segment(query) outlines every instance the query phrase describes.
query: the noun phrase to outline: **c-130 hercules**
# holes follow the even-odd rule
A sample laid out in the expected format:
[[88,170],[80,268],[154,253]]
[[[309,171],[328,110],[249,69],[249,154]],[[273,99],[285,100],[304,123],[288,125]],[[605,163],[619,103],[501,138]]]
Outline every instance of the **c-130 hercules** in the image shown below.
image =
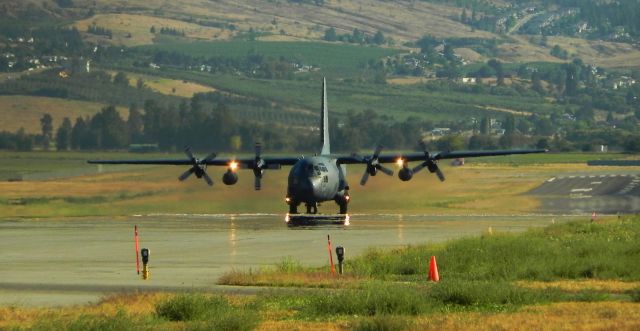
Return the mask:
[[[369,177],[381,172],[387,175],[392,175],[394,171],[382,165],[386,163],[396,163],[401,167],[398,173],[399,180],[406,181],[412,179],[413,175],[424,168],[437,175],[440,180],[444,182],[445,178],[437,163],[441,159],[450,159],[518,154],[543,153],[547,150],[537,149],[482,151],[453,151],[430,153],[423,142],[420,142],[424,152],[416,153],[385,155],[381,154],[382,146],[377,146],[371,156],[345,155],[331,155],[330,148],[326,86],[326,79],[324,79],[322,89],[321,122],[320,128],[322,147],[320,154],[310,157],[297,156],[293,157],[263,157],[260,143],[255,144],[255,158],[217,158],[217,154],[213,153],[202,159],[195,158],[188,147],[184,150],[188,159],[128,160],[89,160],[88,163],[97,164],[190,165],[192,167],[178,177],[180,181],[184,180],[194,173],[197,178],[203,178],[209,185],[213,185],[213,181],[206,172],[207,166],[223,166],[228,168],[221,179],[225,185],[234,185],[238,180],[237,169],[252,169],[255,179],[255,189],[260,191],[262,178],[266,169],[279,169],[283,166],[292,166],[288,178],[287,194],[285,200],[289,207],[289,214],[297,214],[299,205],[305,203],[307,214],[316,214],[318,203],[334,200],[338,205],[340,214],[346,214],[350,200],[348,184],[346,178],[346,164],[366,164],[366,169],[359,184],[365,185]],[[411,169],[408,162],[421,162]]]

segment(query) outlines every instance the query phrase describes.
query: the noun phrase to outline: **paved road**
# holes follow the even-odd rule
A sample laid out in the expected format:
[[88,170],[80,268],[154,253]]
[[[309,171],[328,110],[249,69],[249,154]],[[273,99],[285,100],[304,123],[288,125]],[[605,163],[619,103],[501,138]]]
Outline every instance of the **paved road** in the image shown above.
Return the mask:
[[[436,242],[486,232],[490,226],[494,231],[520,231],[530,227],[549,225],[552,221],[552,217],[530,216],[462,216],[352,215],[350,227],[337,226],[289,228],[284,224],[284,215],[148,215],[118,219],[96,218],[61,220],[0,220],[0,304],[47,305],[78,304],[98,300],[104,293],[127,291],[194,289],[203,290],[248,291],[234,288],[220,288],[215,285],[219,275],[234,269],[254,269],[277,263],[289,256],[305,265],[319,266],[328,264],[326,235],[331,235],[333,246],[342,245],[346,248],[347,258],[361,253],[369,247],[393,247],[430,242]],[[133,234],[134,223],[140,227],[141,246],[151,249],[151,279],[143,282],[136,273]],[[568,219],[555,217],[555,222]]]
[[534,195],[539,196],[543,203],[543,211],[551,213],[571,213],[580,214],[593,212],[609,214],[621,213],[626,214],[640,212],[640,176],[631,174],[603,174],[599,175],[580,175],[557,177],[553,177],[529,193]]

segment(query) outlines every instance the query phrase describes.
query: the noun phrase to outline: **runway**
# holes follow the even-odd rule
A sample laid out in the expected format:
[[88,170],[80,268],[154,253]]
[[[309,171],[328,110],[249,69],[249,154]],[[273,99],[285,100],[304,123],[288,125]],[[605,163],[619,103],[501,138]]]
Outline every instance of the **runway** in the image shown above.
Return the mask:
[[530,194],[538,196],[542,202],[542,211],[550,213],[566,213],[581,214],[595,212],[603,214],[627,214],[640,212],[640,176],[633,174],[603,174],[591,175],[577,175],[553,177],[548,179],[545,183],[531,191]]
[[[569,217],[523,216],[440,216],[418,215],[351,215],[350,225],[288,228],[283,220],[285,215],[263,214],[247,215],[143,215],[114,219],[104,218],[28,220],[0,220],[0,304],[35,305],[62,305],[94,302],[106,293],[125,291],[165,290],[256,291],[252,290],[215,286],[217,279],[225,272],[236,269],[245,270],[276,264],[288,256],[308,266],[328,265],[327,235],[331,236],[333,246],[343,245],[346,249],[347,267],[349,258],[361,253],[370,247],[387,248],[435,242],[483,233],[491,227],[493,231],[522,231],[530,227],[545,226],[553,222],[567,221]],[[151,249],[150,267],[152,279],[144,281],[135,273],[134,224],[139,226],[141,246]]]

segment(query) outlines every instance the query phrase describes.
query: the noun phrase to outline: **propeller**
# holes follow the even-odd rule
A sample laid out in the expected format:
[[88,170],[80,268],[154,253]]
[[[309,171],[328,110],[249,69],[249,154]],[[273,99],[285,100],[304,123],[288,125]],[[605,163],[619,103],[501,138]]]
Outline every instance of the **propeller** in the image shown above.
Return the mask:
[[421,170],[425,167],[432,173],[436,173],[436,174],[440,181],[445,181],[445,176],[439,168],[437,164],[437,161],[431,153],[427,149],[426,144],[422,141],[420,141],[420,145],[424,151],[425,159],[426,160],[412,169],[413,173],[416,173]]
[[253,170],[255,178],[254,183],[255,190],[261,190],[261,181],[264,171],[266,167],[266,162],[261,157],[262,147],[260,143],[255,143],[255,156],[253,166]]
[[183,181],[188,178],[191,174],[195,174],[197,178],[204,178],[208,185],[213,185],[213,181],[206,172],[206,164],[215,158],[217,154],[216,153],[212,153],[202,160],[196,159],[191,151],[190,147],[186,146],[184,151],[187,156],[192,163],[192,167],[178,177],[179,181]]
[[373,155],[369,157],[362,157],[360,161],[366,163],[366,168],[364,173],[360,182],[361,185],[365,185],[368,180],[369,176],[375,176],[379,170],[389,176],[393,175],[393,170],[387,168],[380,164],[378,159],[381,151],[382,151],[383,147],[382,145],[378,145],[374,151]]
[[262,151],[262,147],[260,143],[255,143],[255,156],[252,169],[255,177],[254,184],[255,190],[261,190],[261,180],[263,176],[265,169],[275,169],[273,170],[281,169],[281,165],[272,163],[268,164],[261,156]]

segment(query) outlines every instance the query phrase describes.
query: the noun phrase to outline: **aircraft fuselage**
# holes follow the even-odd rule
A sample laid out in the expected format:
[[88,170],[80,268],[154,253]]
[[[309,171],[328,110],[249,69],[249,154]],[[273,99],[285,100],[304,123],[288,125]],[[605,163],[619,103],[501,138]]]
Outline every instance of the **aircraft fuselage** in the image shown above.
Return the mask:
[[336,160],[325,156],[314,156],[316,157],[304,158],[295,163],[289,172],[287,194],[287,201],[290,206],[290,212],[297,213],[297,206],[302,203],[312,207],[314,211],[317,203],[334,200],[340,206],[341,212],[346,210],[346,205],[348,202],[348,186],[345,179],[345,172],[343,168],[336,164]]

